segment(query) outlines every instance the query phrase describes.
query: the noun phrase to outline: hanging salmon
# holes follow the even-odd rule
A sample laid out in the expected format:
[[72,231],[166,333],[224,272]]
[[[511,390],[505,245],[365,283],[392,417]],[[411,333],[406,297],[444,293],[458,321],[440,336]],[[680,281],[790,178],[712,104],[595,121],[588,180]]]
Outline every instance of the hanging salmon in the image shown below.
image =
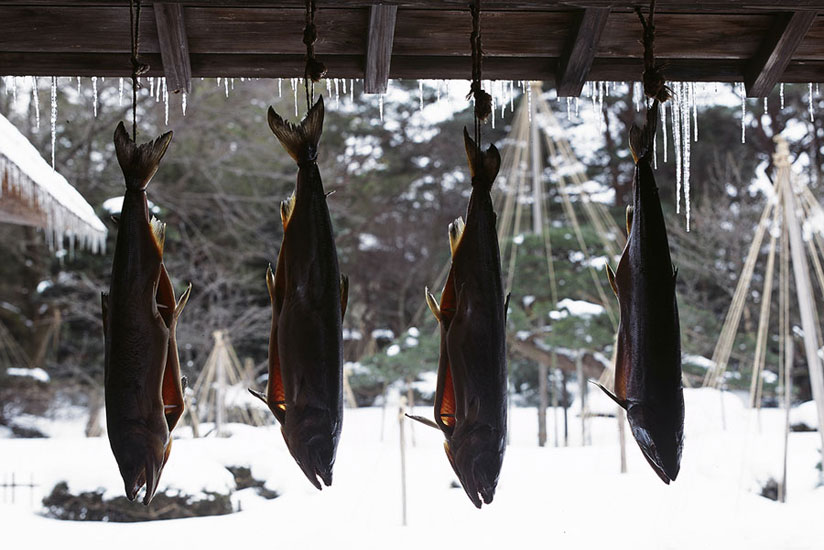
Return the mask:
[[132,501],[141,487],[146,487],[143,503],[148,504],[152,500],[171,446],[170,432],[183,412],[183,398],[174,333],[177,319],[189,295],[188,289],[176,304],[170,280],[162,262],[165,226],[149,215],[146,187],[155,173],[172,137],[172,132],[165,133],[154,141],[137,146],[129,136],[121,121],[115,132],[114,140],[117,157],[125,178],[126,190],[119,220],[109,293],[101,294],[105,343],[105,393],[107,428],[110,444],[124,481],[126,496]]
[[675,289],[677,271],[672,266],[666,228],[656,184],[650,164],[659,106],[657,99],[647,113],[647,122],[642,132],[634,125],[630,133],[630,144],[635,164],[632,206],[627,208],[628,239],[615,273],[607,266],[608,277],[619,302],[620,312],[615,371],[615,393],[604,390],[625,410],[633,435],[654,471],[667,484],[675,480],[679,472],[683,443],[684,405],[682,382],[679,320]]
[[298,126],[286,122],[270,107],[268,113],[269,126],[281,144],[298,165],[297,184],[292,196],[280,205],[284,233],[275,273],[269,267],[266,277],[273,313],[269,345],[269,376],[266,395],[251,391],[266,403],[280,424],[287,447],[298,465],[316,488],[321,489],[321,480],[327,486],[331,485],[333,467],[342,424],[343,402],[342,389],[343,359],[342,336],[342,318],[347,305],[348,280],[340,275],[332,226],[320,173],[316,162],[324,115],[324,104],[321,96]]
[[[460,217],[448,226],[452,263],[439,303],[427,289],[425,299],[440,325],[441,343],[434,412],[435,426],[444,433],[446,455],[468,496],[477,508],[492,501],[497,484],[505,450],[507,422],[506,417],[507,384],[505,330],[506,302],[503,292],[495,214],[490,192],[500,166],[500,154],[493,144],[483,153],[464,130],[465,146],[470,168],[472,187],[465,224]],[[430,425],[431,421],[417,417],[412,417]]]

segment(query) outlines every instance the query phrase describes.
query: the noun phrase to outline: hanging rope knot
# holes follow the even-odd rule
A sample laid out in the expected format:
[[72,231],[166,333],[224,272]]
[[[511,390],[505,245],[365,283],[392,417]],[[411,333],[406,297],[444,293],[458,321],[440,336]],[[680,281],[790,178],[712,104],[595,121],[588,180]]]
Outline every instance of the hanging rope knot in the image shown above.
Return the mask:
[[651,0],[649,19],[645,19],[640,8],[634,8],[640,20],[643,28],[643,38],[641,42],[644,49],[644,70],[642,78],[645,95],[650,98],[655,99],[662,103],[668,101],[672,96],[672,91],[666,84],[665,78],[662,72],[662,65],[655,65],[654,48],[655,28],[654,19],[655,0]]
[[317,40],[317,29],[314,23],[308,23],[304,29],[303,34],[303,43],[308,47],[313,46]]
[[327,74],[327,69],[324,63],[313,57],[307,59],[305,76],[314,82],[318,82]]
[[491,95],[481,88],[480,82],[472,81],[470,91],[466,99],[474,98],[474,110],[475,116],[483,122],[485,122],[492,113],[492,99]]
[[142,62],[135,56],[131,56],[131,60],[132,72],[135,77],[138,77],[146,74],[150,70],[150,65]]

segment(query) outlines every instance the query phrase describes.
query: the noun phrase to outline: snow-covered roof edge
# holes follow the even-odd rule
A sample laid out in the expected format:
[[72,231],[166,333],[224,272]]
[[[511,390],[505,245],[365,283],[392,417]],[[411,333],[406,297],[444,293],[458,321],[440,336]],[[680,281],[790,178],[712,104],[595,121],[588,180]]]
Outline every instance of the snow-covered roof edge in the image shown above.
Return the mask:
[[[95,214],[94,210],[78,191],[61,175],[52,168],[23,134],[0,113],[0,176],[6,175],[9,186],[24,200],[45,213],[47,222],[46,235],[50,245],[62,250],[65,237],[69,238],[70,248],[78,245],[96,253],[105,252],[107,230],[104,224]],[[2,185],[0,185],[0,200],[2,200]]]

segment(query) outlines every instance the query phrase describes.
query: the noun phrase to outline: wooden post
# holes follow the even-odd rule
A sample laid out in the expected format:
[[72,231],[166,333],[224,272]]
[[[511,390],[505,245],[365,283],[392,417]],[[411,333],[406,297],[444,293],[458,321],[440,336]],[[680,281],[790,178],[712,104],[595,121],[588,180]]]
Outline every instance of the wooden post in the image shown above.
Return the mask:
[[583,374],[582,361],[583,352],[578,350],[575,361],[581,406],[580,414],[581,416],[581,445],[585,447],[587,443],[586,426],[586,417],[587,413],[586,398],[586,382]]
[[[558,407],[559,403],[558,395],[559,391],[557,380],[558,370],[554,368],[551,371],[552,380],[551,381],[551,396],[553,412],[554,434],[554,446],[559,447]],[[555,355],[553,352],[552,360],[555,361]]]
[[569,433],[568,426],[568,417],[569,397],[567,389],[567,375],[566,371],[562,371],[562,383],[561,394],[563,402],[564,438],[564,446],[567,447],[568,445],[568,437]]
[[618,429],[620,453],[620,472],[623,474],[627,472],[626,446],[625,413],[624,409],[618,405],[616,417],[618,424]]
[[[542,361],[538,365],[539,391],[538,420],[538,443],[539,447],[544,447],[547,439],[547,423],[546,410],[548,406],[547,391],[547,367]],[[557,431],[556,433],[556,447],[557,445]]]
[[[789,232],[792,263],[804,338],[803,338],[810,379],[810,384],[818,415],[819,434],[821,439],[821,458],[824,465],[824,402],[824,373],[817,354],[819,346],[817,340],[817,313],[815,309],[815,299],[812,293],[809,270],[796,207],[795,196],[791,186],[790,175],[789,149],[785,140],[777,135],[777,150],[774,156],[778,179],[783,178],[783,189],[785,217]],[[820,478],[824,478],[823,471],[819,473]]]
[[407,526],[407,505],[406,482],[405,444],[405,434],[404,430],[405,420],[404,408],[405,402],[405,398],[401,397],[398,416],[399,425],[400,443],[401,480],[402,519],[402,525]]
[[222,429],[225,418],[225,399],[226,377],[223,348],[224,343],[222,331],[214,331],[213,336],[215,341],[216,353],[215,357],[216,379],[216,398],[215,433],[217,437],[221,436]]
[[788,440],[790,428],[791,390],[792,381],[791,372],[794,358],[792,337],[787,334],[785,346],[785,366],[784,373],[785,377],[784,384],[785,393],[784,397],[785,403],[784,449],[783,452],[783,463],[782,480],[779,485],[778,498],[779,502],[786,503],[787,472]]
[[364,78],[364,93],[369,94],[382,93],[386,92],[389,75],[398,6],[375,4],[370,7],[370,17]]

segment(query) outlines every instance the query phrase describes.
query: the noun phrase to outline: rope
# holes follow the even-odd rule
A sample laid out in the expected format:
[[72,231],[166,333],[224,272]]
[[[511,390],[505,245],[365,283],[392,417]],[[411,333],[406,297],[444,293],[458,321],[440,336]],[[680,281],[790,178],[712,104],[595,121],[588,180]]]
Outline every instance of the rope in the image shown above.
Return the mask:
[[138,58],[139,46],[139,29],[141,6],[141,0],[130,0],[130,20],[131,60],[132,100],[133,128],[133,140],[136,141],[137,114],[136,115],[137,95],[137,91],[139,87],[138,77],[149,71],[149,65],[140,62]]
[[643,82],[645,95],[650,98],[656,99],[662,103],[670,99],[671,95],[671,91],[665,84],[665,80],[660,67],[655,64],[654,49],[654,41],[655,29],[654,22],[655,0],[651,0],[649,18],[645,19],[640,8],[636,7],[635,10],[641,22],[643,29],[644,65]]
[[326,75],[327,70],[324,64],[315,57],[314,50],[314,45],[317,40],[317,29],[314,22],[316,8],[314,0],[306,0],[305,21],[305,27],[303,33],[303,42],[306,46],[306,62],[304,74],[304,83],[307,101],[307,111],[311,108],[314,95],[314,83],[317,82]]
[[482,43],[480,25],[480,8],[481,0],[473,0],[470,9],[472,17],[472,32],[470,36],[470,40],[472,55],[472,80],[470,92],[467,98],[474,97],[474,134],[477,152],[481,152],[481,124],[490,116],[492,109],[492,97],[481,88],[482,75]]

